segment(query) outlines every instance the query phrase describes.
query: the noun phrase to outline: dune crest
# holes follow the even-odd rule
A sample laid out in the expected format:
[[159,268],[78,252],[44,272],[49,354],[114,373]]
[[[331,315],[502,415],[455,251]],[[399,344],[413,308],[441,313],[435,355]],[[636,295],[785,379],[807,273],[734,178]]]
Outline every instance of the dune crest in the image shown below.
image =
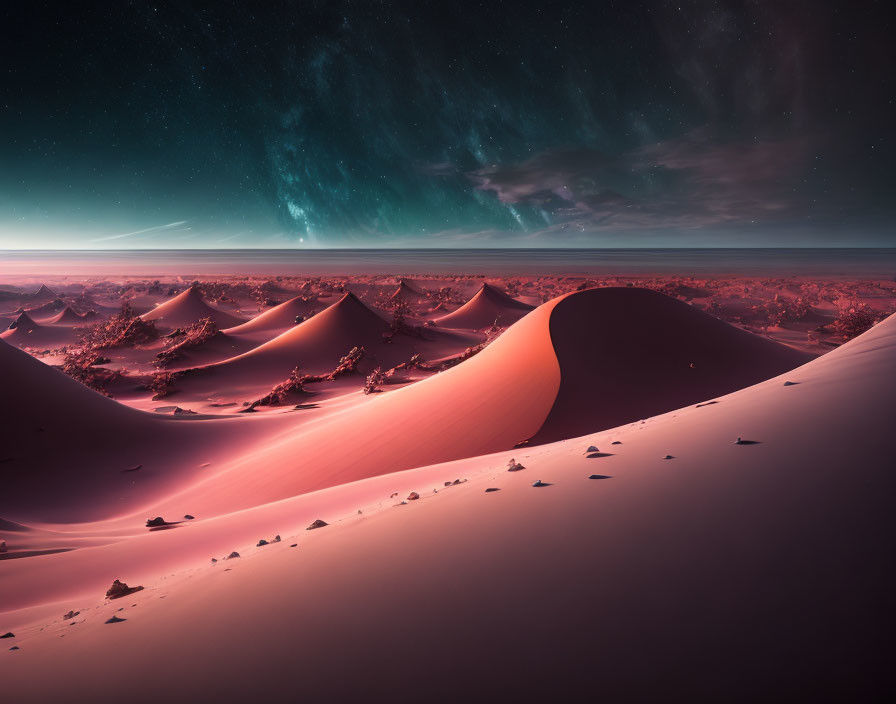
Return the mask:
[[481,329],[496,324],[500,326],[509,326],[527,314],[533,307],[516,300],[488,283],[483,283],[478,292],[465,304],[453,312],[435,319],[438,325],[451,328],[470,329]]
[[181,293],[166,301],[147,313],[140,316],[147,321],[154,321],[163,326],[172,328],[185,327],[205,318],[210,318],[221,328],[229,328],[242,324],[245,320],[209,305],[196,286],[192,286]]

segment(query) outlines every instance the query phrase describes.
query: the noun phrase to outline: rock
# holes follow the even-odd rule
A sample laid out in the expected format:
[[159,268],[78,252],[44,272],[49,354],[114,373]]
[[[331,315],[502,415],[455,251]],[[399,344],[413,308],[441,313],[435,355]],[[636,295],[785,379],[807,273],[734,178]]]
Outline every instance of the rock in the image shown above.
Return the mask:
[[327,526],[330,525],[321,519],[317,519],[309,525],[305,530],[311,530]]
[[586,453],[599,452],[599,450],[595,445],[591,445],[587,448]]
[[211,558],[211,563],[213,564],[217,563],[218,560],[215,558]]
[[80,611],[76,611],[70,610],[69,612],[61,617],[65,620],[69,620],[75,617],[80,614]]
[[536,480],[532,485],[534,487],[540,487],[549,486],[549,484],[544,482],[540,480]]
[[264,546],[269,544],[267,540],[264,539],[260,539],[257,543],[256,547]]
[[445,483],[444,481],[444,486],[447,487],[451,486],[452,484],[452,482],[450,481],[446,481]]
[[298,546],[298,544],[291,544],[289,547],[293,548]]
[[183,516],[185,520],[194,520],[195,518],[193,515],[187,514]]
[[512,472],[519,471],[526,468],[520,463],[517,463],[512,457],[508,463],[507,471]]
[[126,584],[116,579],[106,593],[106,598],[111,599],[116,599],[144,589],[143,586],[130,587]]
[[407,500],[416,500],[420,498],[420,495],[416,492],[412,492],[408,495]]
[[12,646],[9,650],[11,651],[20,650],[19,646]]
[[661,459],[667,460],[674,459],[674,456],[667,454]]
[[[463,481],[459,479],[457,479],[452,482],[452,485],[460,485],[462,482]],[[467,480],[462,480],[464,481],[466,481]]]
[[120,618],[114,615],[103,623],[107,624],[118,623],[126,621],[126,619]]
[[485,489],[485,493],[487,493],[499,491],[499,488],[491,487]]
[[224,559],[232,559],[239,558],[240,556],[239,552],[233,551]]
[[612,477],[605,475],[593,474],[588,477],[588,478],[594,480],[604,479],[608,479]]
[[7,545],[5,540],[0,540],[0,553],[7,553]]
[[620,441],[614,441],[610,444],[613,445],[619,445],[623,443]]
[[783,385],[785,386],[789,386],[798,385],[798,382],[786,381],[785,381]]
[[146,527],[155,527],[168,525],[168,524],[161,516],[154,518],[146,520]]
[[0,639],[14,638],[15,634],[11,632],[8,632],[0,636]]
[[281,537],[278,533],[271,542],[273,543],[277,543],[281,542]]

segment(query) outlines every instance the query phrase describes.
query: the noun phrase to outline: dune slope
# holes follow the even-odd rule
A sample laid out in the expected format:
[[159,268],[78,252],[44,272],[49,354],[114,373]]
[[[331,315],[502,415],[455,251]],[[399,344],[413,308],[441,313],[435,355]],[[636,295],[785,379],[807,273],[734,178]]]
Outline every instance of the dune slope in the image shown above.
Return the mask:
[[555,307],[550,320],[550,336],[563,373],[556,400],[533,442],[549,442],[633,421],[739,389],[777,375],[811,360],[812,356],[735,327],[674,298],[643,288],[597,288],[566,297]]
[[[892,318],[856,340],[786,375],[725,396],[712,406],[686,408],[639,424],[515,453],[527,468],[514,474],[501,470],[509,452],[379,478],[257,509],[277,514],[285,542],[260,548],[235,544],[242,558],[162,579],[164,572],[121,606],[91,601],[58,603],[57,612],[78,605],[84,614],[74,628],[43,616],[16,629],[17,652],[1,652],[5,691],[17,701],[46,701],[75,691],[98,702],[130,698],[237,701],[250,692],[273,702],[291,699],[298,681],[305,696],[334,700],[453,701],[466,700],[571,701],[597,694],[611,701],[883,700],[893,690],[895,578],[889,409],[896,389],[896,320]],[[186,530],[141,537],[145,561],[176,560],[176,542],[189,536]],[[381,496],[382,509],[360,516],[334,512],[339,496],[353,491],[355,504]],[[423,499],[392,507],[382,494],[395,486],[420,489]],[[429,488],[454,475],[470,481],[432,494]],[[331,526],[305,532],[310,515],[327,519]],[[594,444],[610,456],[588,458],[584,447]],[[116,624],[103,623],[114,612],[126,620]],[[737,435],[754,444],[734,444]],[[587,479],[597,471],[608,480]]]
[[203,297],[197,287],[192,286],[186,290],[161,304],[141,316],[144,320],[154,321],[165,327],[174,328],[187,326],[209,317],[221,328],[228,328],[242,324],[245,320],[216,308],[208,304]]
[[496,324],[500,326],[509,326],[524,316],[534,308],[516,300],[493,286],[484,282],[479,291],[465,304],[453,312],[435,319],[436,323],[445,327],[467,329],[481,329]]

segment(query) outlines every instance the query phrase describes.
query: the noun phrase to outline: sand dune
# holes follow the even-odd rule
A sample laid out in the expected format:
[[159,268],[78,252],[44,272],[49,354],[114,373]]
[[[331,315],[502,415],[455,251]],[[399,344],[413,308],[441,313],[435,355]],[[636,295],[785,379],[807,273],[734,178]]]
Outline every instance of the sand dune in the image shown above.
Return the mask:
[[[481,353],[453,369],[383,396],[369,399],[317,423],[290,430],[281,437],[269,437],[249,456],[233,460],[218,474],[168,502],[175,512],[198,506],[208,514],[229,511],[398,470],[498,451],[534,438],[534,443],[582,433],[580,428],[603,429],[716,396],[794,368],[811,357],[742,331],[661,294],[636,289],[601,289],[570,294],[543,305],[518,322]],[[647,326],[657,325],[657,341],[646,352],[638,351],[644,337],[632,330],[632,342],[627,342],[623,331],[601,350],[586,331],[606,325],[611,331],[619,304]],[[376,330],[378,325],[358,302],[347,299],[286,334],[295,336],[312,323],[327,321],[328,335],[343,329],[336,314],[367,319]],[[695,338],[691,341],[663,336],[678,328]],[[245,365],[268,345],[243,355]],[[321,347],[318,336],[310,334],[303,342]],[[271,359],[255,362],[260,370],[272,367]],[[590,339],[592,347],[579,348]],[[271,468],[258,473],[259,466]]]
[[14,346],[37,348],[58,346],[74,342],[75,334],[70,326],[60,326],[40,324],[33,320],[28,313],[20,313],[10,326],[0,334],[0,339]]
[[[851,343],[782,376],[720,398],[715,405],[680,409],[661,417],[572,440],[356,482],[172,531],[149,533],[120,544],[28,560],[4,582],[6,603],[37,605],[35,590],[64,600],[30,612],[3,614],[22,650],[3,653],[5,692],[19,702],[63,699],[74,691],[94,701],[120,701],[123,696],[238,701],[246,690],[275,701],[292,697],[298,682],[305,696],[342,700],[456,701],[468,699],[577,700],[583,692],[616,701],[755,701],[769,698],[808,701],[882,700],[892,688],[894,551],[889,411],[896,388],[896,321],[893,317]],[[102,589],[82,590],[87,582],[104,588],[115,576],[147,587],[123,604],[102,604]],[[239,550],[242,558],[209,566],[209,550]],[[424,498],[396,506],[390,494],[417,491]],[[72,607],[85,614],[73,628],[58,619]],[[286,540],[255,549],[256,538],[277,532]],[[511,455],[526,465],[520,473],[504,471]],[[311,532],[304,529],[318,517],[331,525]],[[610,450],[589,459],[586,446]],[[444,489],[456,476],[470,481]],[[588,480],[598,470],[608,481]],[[756,444],[735,445],[738,435]],[[113,613],[125,621],[107,625]]]
[[297,366],[305,373],[321,374],[331,372],[342,358],[354,347],[365,347],[363,368],[367,370],[379,365],[385,369],[406,361],[416,352],[424,351],[430,359],[461,351],[466,347],[478,342],[479,338],[443,331],[425,330],[424,337],[416,338],[401,334],[389,337],[390,327],[383,317],[369,308],[353,294],[347,293],[336,303],[271,340],[239,356],[201,368],[202,374],[183,380],[183,387],[189,389],[219,387],[223,384],[234,390],[264,390],[286,379]]
[[[8,519],[54,523],[106,518],[131,511],[197,481],[200,463],[223,460],[252,435],[254,426],[225,419],[205,421],[189,417],[175,418],[139,412],[95,392],[5,342],[0,342],[0,369],[3,375],[3,393],[0,414],[0,516]],[[139,464],[142,468],[133,474],[123,471]],[[276,427],[277,418],[267,423]]]
[[484,283],[478,292],[465,304],[453,312],[435,319],[438,324],[445,327],[467,329],[481,329],[496,324],[500,326],[506,326],[515,322],[532,310],[532,306],[517,301],[493,286]]
[[221,328],[229,328],[239,325],[245,321],[238,317],[213,307],[206,302],[196,286],[191,287],[141,316],[144,320],[155,321],[162,326],[172,328],[183,327],[194,323],[204,318],[210,318]]
[[251,335],[283,332],[301,322],[303,317],[315,310],[319,310],[326,306],[318,299],[311,297],[296,296],[259,314],[247,322],[225,330],[225,333],[235,335]]
[[[530,438],[571,437],[581,425],[604,428],[714,396],[797,366],[805,356],[736,329],[662,295],[628,289],[603,289],[570,294],[537,308],[477,356],[452,369],[402,389],[369,397],[336,413],[300,425],[286,416],[281,425],[255,426],[253,435],[237,446],[232,436],[215,440],[217,462],[213,471],[198,475],[158,476],[158,483],[172,491],[134,492],[126,504],[179,514],[199,510],[205,515],[216,515],[394,471],[507,449]],[[301,360],[303,369],[331,370],[337,359],[355,345],[369,345],[378,360],[402,361],[412,354],[414,339],[386,345],[381,340],[388,324],[349,293],[335,305],[270,342],[234,359],[205,368],[211,372],[185,385],[187,389],[205,383],[214,388],[278,382]],[[599,329],[602,320],[610,321],[621,299],[629,312],[663,332],[665,320],[700,339],[701,345],[679,340],[684,353],[667,350],[672,341],[646,355],[628,349],[622,335],[616,342],[622,351],[585,349],[582,356],[569,353],[589,337],[582,330]],[[656,385],[657,397],[645,393],[644,377]],[[61,414],[87,416],[59,402]],[[179,440],[192,448],[200,443],[183,434]],[[39,406],[20,418],[41,418]],[[132,431],[128,435],[150,446],[152,441]],[[89,443],[97,429],[84,432],[83,443]],[[589,370],[591,360],[599,361],[599,374]],[[205,441],[225,426],[211,426]],[[579,379],[570,391],[566,380]],[[698,367],[690,368],[689,359],[697,359]],[[617,361],[631,357],[626,366]]]
[[549,442],[636,420],[742,388],[777,375],[811,360],[812,356],[727,324],[681,301],[647,289],[633,288],[600,288],[568,296],[556,306],[550,320],[550,333],[563,375],[556,399],[543,426],[534,437],[533,442]]
[[74,311],[70,306],[66,306],[63,310],[46,321],[48,324],[64,326],[89,325],[97,317],[88,313],[81,315]]

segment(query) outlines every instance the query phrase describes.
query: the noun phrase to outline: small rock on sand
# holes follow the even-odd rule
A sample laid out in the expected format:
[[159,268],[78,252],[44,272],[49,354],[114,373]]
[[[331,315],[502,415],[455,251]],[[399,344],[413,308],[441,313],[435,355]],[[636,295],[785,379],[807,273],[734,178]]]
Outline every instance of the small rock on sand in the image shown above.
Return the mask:
[[103,623],[107,624],[118,623],[126,621],[126,619],[120,618],[114,615]]
[[12,646],[9,650],[11,651],[20,650],[19,646]]
[[185,520],[194,520],[195,518],[193,515],[187,514],[183,516]]
[[661,459],[667,460],[674,459],[674,456],[667,454]]
[[277,543],[281,542],[281,536],[278,534],[273,538],[271,542],[273,543]]
[[612,477],[605,475],[593,474],[588,477],[588,478],[594,480],[604,479],[608,479]]
[[412,492],[408,495],[407,500],[416,500],[420,498],[420,494],[416,492]]
[[309,525],[305,530],[311,530],[327,526],[330,525],[321,519],[317,519]]
[[299,545],[297,544],[292,544],[288,547],[294,548],[292,547],[296,547]]
[[466,480],[456,479],[452,482],[452,485],[459,485],[463,483],[463,481],[467,481]]
[[232,559],[239,558],[240,556],[239,552],[233,551],[224,559]]
[[485,489],[485,493],[487,493],[499,491],[499,488],[491,487]]
[[534,487],[540,487],[549,486],[549,484],[544,482],[541,480],[537,480],[531,485]]
[[213,564],[217,563],[218,560],[215,558],[211,558],[211,563]]
[[586,453],[599,452],[599,450],[595,445],[591,445],[587,448]]
[[620,441],[614,441],[610,444],[613,445],[619,445],[623,443]]
[[15,634],[11,632],[8,632],[0,636],[0,639],[14,638]]
[[267,540],[264,539],[260,539],[257,543],[256,547],[264,546],[269,544]]
[[158,517],[147,519],[146,523],[146,527],[155,527],[169,525],[162,517],[158,516]]
[[789,386],[798,385],[798,382],[786,381],[785,381],[783,385],[785,386]]
[[111,599],[116,599],[144,589],[143,586],[130,587],[126,584],[116,579],[106,593],[106,598]]
[[80,611],[75,611],[71,610],[66,614],[64,614],[62,618],[65,620],[69,620],[75,617],[80,614]]
[[516,463],[515,459],[511,458],[508,463],[507,471],[512,472],[519,471],[526,468],[520,463]]

